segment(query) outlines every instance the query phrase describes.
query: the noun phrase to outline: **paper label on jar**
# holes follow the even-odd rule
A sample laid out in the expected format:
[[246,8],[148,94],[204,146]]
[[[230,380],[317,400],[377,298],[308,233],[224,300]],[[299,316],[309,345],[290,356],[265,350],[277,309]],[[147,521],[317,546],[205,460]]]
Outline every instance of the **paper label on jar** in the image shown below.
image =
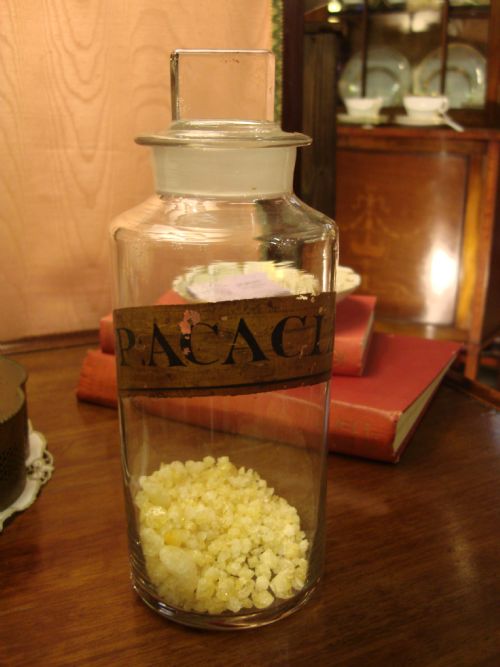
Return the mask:
[[268,391],[318,383],[329,379],[331,375],[335,300],[333,292],[317,295],[300,295],[180,305],[161,305],[116,309],[114,313],[118,388],[120,395],[183,396],[232,395]]

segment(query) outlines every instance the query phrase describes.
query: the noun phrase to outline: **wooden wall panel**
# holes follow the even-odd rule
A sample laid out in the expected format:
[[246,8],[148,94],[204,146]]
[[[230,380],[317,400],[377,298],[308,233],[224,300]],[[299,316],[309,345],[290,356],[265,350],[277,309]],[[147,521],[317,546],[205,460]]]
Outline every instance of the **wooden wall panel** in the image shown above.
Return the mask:
[[153,191],[148,150],[132,143],[135,135],[167,126],[170,118],[169,56],[173,48],[271,48],[271,2],[267,0],[159,0],[43,0],[2,0],[0,7],[0,321],[0,342],[32,336],[95,328],[99,317],[110,309],[107,228],[112,217],[142,200]]

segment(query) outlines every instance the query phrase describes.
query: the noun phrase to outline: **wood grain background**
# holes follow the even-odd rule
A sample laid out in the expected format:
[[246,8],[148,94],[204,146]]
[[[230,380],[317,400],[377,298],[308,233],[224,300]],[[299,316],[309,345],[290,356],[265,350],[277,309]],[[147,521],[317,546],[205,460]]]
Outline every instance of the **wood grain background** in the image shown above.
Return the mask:
[[271,48],[271,2],[265,0],[197,0],[1,0],[0,13],[0,341],[95,328],[99,317],[110,309],[110,285],[107,230],[110,221],[116,214],[144,200],[153,190],[148,150],[133,144],[135,135],[168,126],[170,115],[169,53],[175,48]]

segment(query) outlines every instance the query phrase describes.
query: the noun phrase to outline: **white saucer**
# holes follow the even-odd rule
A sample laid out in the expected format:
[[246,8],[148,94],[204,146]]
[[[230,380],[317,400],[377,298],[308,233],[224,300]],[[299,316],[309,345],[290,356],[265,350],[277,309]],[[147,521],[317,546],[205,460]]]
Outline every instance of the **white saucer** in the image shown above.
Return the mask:
[[[213,301],[229,300],[237,298],[253,298],[297,294],[318,294],[321,288],[314,276],[291,266],[289,262],[275,263],[271,261],[249,261],[247,262],[224,262],[214,263],[207,266],[198,266],[176,278],[173,283],[174,290],[189,302],[197,302],[209,299]],[[336,298],[337,302],[358,288],[361,283],[361,276],[349,267],[338,266],[336,280]],[[251,297],[243,297],[244,290],[251,289]],[[268,292],[261,292],[262,288]]]
[[421,127],[438,126],[445,125],[443,118],[439,116],[437,116],[426,118],[418,118],[412,117],[405,115],[397,115],[394,120],[395,123],[400,125],[416,127]]
[[387,122],[389,116],[383,115],[354,116],[346,113],[338,113],[337,116],[337,120],[341,122],[346,123],[360,125],[376,125]]
[[352,269],[344,266],[338,266],[336,278],[336,303],[338,303],[347,296],[356,290],[361,284],[361,276]]
[[47,448],[46,440],[42,433],[33,430],[30,422],[28,419],[29,435],[29,452],[26,462],[27,474],[25,488],[17,499],[8,507],[0,512],[0,533],[2,532],[4,522],[14,513],[23,511],[33,504],[37,497],[41,487],[49,480],[54,469],[53,458]]

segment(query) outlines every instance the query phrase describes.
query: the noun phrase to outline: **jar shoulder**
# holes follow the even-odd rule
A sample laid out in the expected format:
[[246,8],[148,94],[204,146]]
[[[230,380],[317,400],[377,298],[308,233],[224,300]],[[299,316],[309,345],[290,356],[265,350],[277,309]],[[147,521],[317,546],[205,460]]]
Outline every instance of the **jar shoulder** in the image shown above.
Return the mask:
[[336,238],[338,233],[336,223],[322,213],[311,208],[292,193],[270,199],[244,200],[171,197],[153,195],[140,204],[122,213],[111,222],[110,231],[112,236],[157,237],[168,230],[189,231],[195,230],[201,234],[212,234],[217,231],[240,234],[245,230],[252,236],[284,235],[288,237],[323,238],[330,235]]

